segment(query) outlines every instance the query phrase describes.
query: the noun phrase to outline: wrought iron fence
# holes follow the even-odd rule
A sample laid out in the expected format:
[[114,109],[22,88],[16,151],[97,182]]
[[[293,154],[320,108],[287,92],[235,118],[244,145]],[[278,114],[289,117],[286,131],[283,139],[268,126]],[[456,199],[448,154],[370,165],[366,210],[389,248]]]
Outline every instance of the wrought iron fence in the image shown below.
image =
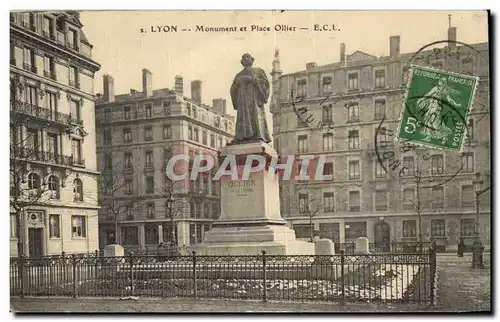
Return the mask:
[[[431,242],[409,242],[387,242],[369,243],[369,251],[372,253],[408,253],[412,254],[419,253],[428,253],[431,246]],[[344,254],[354,254],[355,248],[355,242],[339,243],[335,243],[336,252],[340,252],[340,250],[344,250]]]
[[344,254],[325,256],[284,256],[268,255],[263,251],[261,255],[251,256],[199,256],[194,252],[189,256],[139,256],[132,254],[121,257],[105,257],[98,254],[53,256],[36,259],[30,258],[12,258],[10,265],[10,288],[12,296],[119,296],[170,297],[277,300],[367,301],[420,302],[433,303],[435,297],[436,253],[432,248],[428,253],[351,255]]

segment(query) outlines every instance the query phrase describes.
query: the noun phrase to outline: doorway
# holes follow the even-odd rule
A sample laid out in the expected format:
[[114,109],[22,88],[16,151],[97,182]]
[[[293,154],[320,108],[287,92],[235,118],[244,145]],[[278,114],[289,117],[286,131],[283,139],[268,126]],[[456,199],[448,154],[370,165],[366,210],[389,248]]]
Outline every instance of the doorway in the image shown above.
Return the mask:
[[388,224],[384,221],[380,221],[375,224],[374,231],[374,245],[377,250],[382,251],[390,251],[390,228]]
[[29,228],[28,231],[28,235],[29,241],[28,239],[29,247],[29,256],[33,258],[39,258],[43,256],[43,228]]

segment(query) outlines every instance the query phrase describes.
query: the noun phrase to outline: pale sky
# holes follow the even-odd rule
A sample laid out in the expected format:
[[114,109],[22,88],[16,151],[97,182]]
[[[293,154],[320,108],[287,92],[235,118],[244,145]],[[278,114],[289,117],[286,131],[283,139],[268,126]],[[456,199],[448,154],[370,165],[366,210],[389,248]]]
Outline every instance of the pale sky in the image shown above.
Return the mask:
[[[305,69],[306,62],[315,62],[320,65],[339,61],[340,43],[345,43],[347,55],[358,50],[378,56],[386,56],[389,52],[389,36],[401,35],[401,53],[414,52],[424,45],[434,41],[447,39],[448,14],[452,14],[452,26],[457,27],[457,40],[470,44],[488,41],[488,21],[486,11],[287,11],[280,13],[269,11],[88,11],[80,13],[86,36],[93,45],[93,58],[103,66],[95,78],[95,93],[102,92],[102,74],[111,74],[115,80],[115,94],[127,93],[132,88],[142,91],[141,69],[148,68],[153,74],[153,88],[174,87],[174,75],[179,74],[184,77],[184,96],[190,96],[190,80],[202,79],[202,102],[211,105],[213,98],[228,98],[228,111],[232,110],[229,97],[229,88],[235,75],[242,67],[239,62],[242,54],[249,51],[255,59],[254,66],[263,68],[267,73],[271,72],[275,48],[280,48],[281,68],[285,74]],[[197,25],[217,27],[248,26],[253,24],[272,27],[277,24],[313,29],[314,24],[333,24],[341,31],[249,32],[220,33],[210,32],[201,33],[193,31]],[[178,33],[150,33],[151,26],[178,25]],[[147,29],[148,33],[140,33],[141,28]],[[190,32],[180,31],[184,28],[191,28]]]

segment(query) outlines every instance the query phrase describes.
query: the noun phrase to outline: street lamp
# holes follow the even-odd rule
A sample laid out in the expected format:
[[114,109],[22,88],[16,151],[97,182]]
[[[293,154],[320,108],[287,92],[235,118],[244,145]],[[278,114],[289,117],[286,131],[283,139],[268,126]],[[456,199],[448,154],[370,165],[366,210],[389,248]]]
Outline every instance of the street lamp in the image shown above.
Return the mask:
[[171,192],[167,200],[167,203],[168,215],[171,221],[172,229],[171,233],[172,237],[172,242],[175,246],[177,244],[176,241],[176,232],[174,219],[173,212],[173,206],[174,200]]
[[472,268],[484,268],[483,261],[483,254],[484,248],[481,242],[480,237],[480,210],[479,206],[480,204],[479,197],[482,192],[482,188],[483,180],[480,179],[481,175],[478,171],[476,174],[476,178],[473,182],[474,189],[475,193],[475,208],[476,212],[475,221],[475,234],[472,257]]

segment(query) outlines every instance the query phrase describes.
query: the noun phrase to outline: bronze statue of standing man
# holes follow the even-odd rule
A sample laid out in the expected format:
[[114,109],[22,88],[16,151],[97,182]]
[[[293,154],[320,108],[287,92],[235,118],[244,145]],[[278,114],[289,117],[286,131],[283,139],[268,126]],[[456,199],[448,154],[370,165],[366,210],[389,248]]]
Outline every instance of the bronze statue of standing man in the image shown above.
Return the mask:
[[264,70],[256,67],[252,67],[254,59],[250,54],[246,53],[242,56],[241,63],[244,69],[235,76],[230,91],[232,101],[234,108],[237,112],[235,135],[234,139],[230,144],[238,144],[242,143],[263,141],[267,143],[271,142],[271,138],[269,133],[264,106],[268,100],[270,91],[269,86],[269,82]]

